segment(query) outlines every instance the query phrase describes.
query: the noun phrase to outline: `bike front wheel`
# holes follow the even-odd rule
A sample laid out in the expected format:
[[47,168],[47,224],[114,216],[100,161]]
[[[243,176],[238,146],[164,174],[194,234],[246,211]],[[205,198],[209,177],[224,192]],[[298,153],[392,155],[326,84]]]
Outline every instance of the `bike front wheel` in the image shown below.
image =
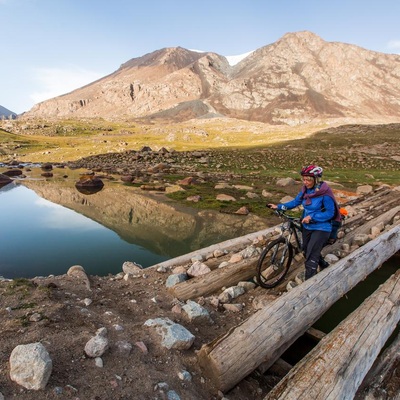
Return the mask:
[[267,247],[262,252],[258,261],[257,268],[257,283],[264,288],[272,288],[278,285],[283,280],[287,273],[293,258],[293,246],[282,237],[281,237],[269,243]]

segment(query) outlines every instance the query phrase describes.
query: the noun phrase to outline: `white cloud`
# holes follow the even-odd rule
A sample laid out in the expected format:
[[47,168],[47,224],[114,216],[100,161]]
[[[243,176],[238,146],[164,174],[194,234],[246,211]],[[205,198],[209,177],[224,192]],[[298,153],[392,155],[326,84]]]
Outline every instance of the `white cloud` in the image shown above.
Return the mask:
[[101,225],[95,222],[84,216],[57,204],[44,199],[39,197],[35,202],[36,206],[48,209],[42,218],[42,223],[47,227],[53,229],[77,229],[86,231],[103,229]]
[[400,52],[400,40],[392,40],[388,42],[387,47],[390,49],[399,50]]
[[106,75],[102,73],[87,70],[77,67],[72,67],[68,69],[54,68],[40,68],[35,70],[33,78],[41,87],[40,91],[35,92],[30,95],[30,98],[36,103],[42,102],[42,101],[65,94],[92,82]]

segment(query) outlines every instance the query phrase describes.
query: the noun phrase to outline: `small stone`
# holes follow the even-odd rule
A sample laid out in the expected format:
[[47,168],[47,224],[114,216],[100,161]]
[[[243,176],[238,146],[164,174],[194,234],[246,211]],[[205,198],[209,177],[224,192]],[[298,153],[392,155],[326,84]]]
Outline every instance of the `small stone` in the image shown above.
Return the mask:
[[117,324],[114,324],[113,326],[116,331],[123,331],[124,329],[121,325]]
[[188,276],[193,277],[200,276],[208,273],[211,272],[211,269],[205,264],[199,261],[197,261],[192,264],[192,265],[188,270],[187,272]]
[[240,261],[243,260],[243,256],[241,254],[237,253],[238,254],[233,254],[230,259],[229,262],[230,263],[235,263]]
[[[59,386],[56,386],[53,391],[54,391],[54,394],[59,395],[63,394],[63,388]],[[4,399],[4,396],[3,399],[0,393],[0,395],[0,400]]]
[[241,304],[232,304],[226,303],[228,304],[223,304],[224,309],[228,311],[235,312],[239,312],[243,310],[243,305]]
[[248,208],[245,206],[243,206],[240,208],[236,211],[235,210],[235,214],[240,215],[248,215],[250,212]]
[[179,379],[181,379],[181,380],[190,382],[192,380],[192,376],[191,375],[188,371],[184,370],[185,371],[180,371],[178,374]]
[[171,287],[175,286],[177,284],[185,281],[188,280],[188,276],[185,271],[185,273],[182,273],[169,275],[166,281],[166,287],[170,288]]
[[214,257],[217,258],[225,255],[225,252],[223,250],[217,249],[213,252]]
[[90,306],[88,305],[92,304],[92,300],[88,298],[85,298],[83,301],[83,304],[84,302],[85,306]]
[[174,391],[173,390],[169,390],[167,393],[167,399],[170,400],[180,400],[180,396]]
[[42,319],[42,315],[38,313],[36,313],[32,314],[29,318],[29,321],[34,322],[38,322]]
[[230,263],[226,261],[223,261],[223,262],[219,264],[218,268],[221,269],[219,268],[223,268],[230,265]]
[[140,349],[143,354],[148,354],[148,350],[146,346],[143,341],[139,341],[134,344]]
[[100,368],[103,368],[104,364],[103,365],[103,361],[101,357],[96,357],[95,360],[95,365]]

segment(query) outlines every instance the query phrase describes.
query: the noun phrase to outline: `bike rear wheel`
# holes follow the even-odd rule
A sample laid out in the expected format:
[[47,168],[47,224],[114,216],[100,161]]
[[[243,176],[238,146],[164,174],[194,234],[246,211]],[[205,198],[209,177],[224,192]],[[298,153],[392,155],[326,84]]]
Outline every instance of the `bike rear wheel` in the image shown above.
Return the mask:
[[281,237],[269,243],[267,247],[262,252],[258,261],[257,270],[257,283],[264,288],[272,288],[279,284],[283,280],[287,273],[291,264],[293,256],[293,246],[282,237]]

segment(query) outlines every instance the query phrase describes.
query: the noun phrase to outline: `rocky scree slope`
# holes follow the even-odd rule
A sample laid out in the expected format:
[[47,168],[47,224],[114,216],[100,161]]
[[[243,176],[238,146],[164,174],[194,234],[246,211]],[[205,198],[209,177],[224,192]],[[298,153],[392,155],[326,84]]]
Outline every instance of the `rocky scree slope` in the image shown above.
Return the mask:
[[72,92],[35,105],[23,118],[78,118],[135,119],[139,118],[178,121],[219,116],[276,124],[295,125],[323,121],[329,119],[346,123],[358,121],[395,122],[400,120],[400,56],[374,52],[353,45],[336,42],[327,42],[311,32],[287,33],[276,42],[257,49],[233,67],[224,56],[209,52],[199,53],[179,47],[162,49],[128,61],[112,74]]

